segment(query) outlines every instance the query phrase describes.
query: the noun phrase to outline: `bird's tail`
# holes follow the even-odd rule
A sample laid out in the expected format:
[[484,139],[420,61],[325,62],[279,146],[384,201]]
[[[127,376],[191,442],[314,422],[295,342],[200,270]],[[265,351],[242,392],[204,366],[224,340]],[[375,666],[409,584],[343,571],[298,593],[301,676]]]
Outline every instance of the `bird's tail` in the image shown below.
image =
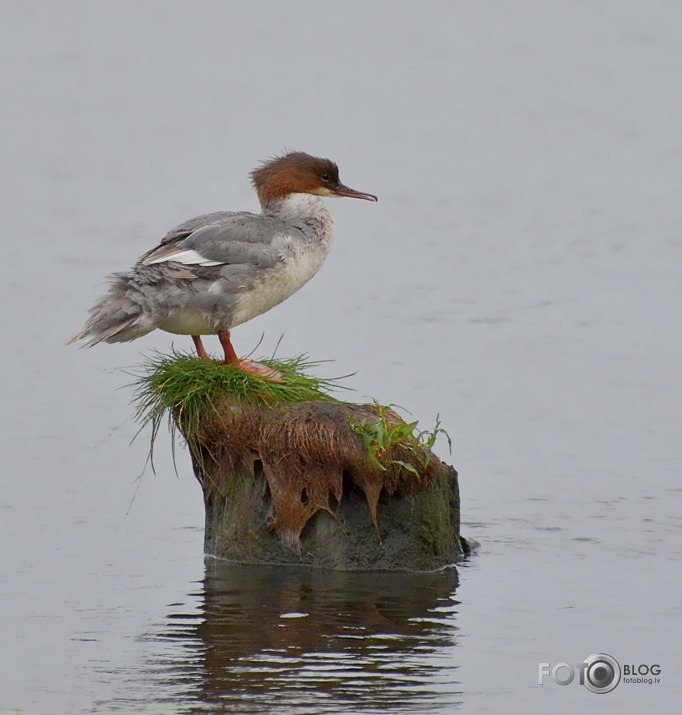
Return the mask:
[[71,338],[66,345],[82,340],[85,346],[90,347],[102,342],[112,343],[129,341],[142,336],[153,330],[154,325],[144,310],[144,302],[135,287],[133,274],[118,273],[111,276],[109,293],[101,297],[89,311],[90,315],[82,330]]

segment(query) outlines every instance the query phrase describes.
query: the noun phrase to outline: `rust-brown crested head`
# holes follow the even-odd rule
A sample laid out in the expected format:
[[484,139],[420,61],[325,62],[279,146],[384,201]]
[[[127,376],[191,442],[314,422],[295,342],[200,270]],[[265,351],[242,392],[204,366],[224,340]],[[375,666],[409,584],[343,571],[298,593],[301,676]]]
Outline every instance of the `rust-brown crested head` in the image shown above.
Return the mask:
[[262,206],[295,193],[307,193],[326,197],[344,196],[372,201],[377,201],[377,196],[356,191],[345,186],[340,182],[338,167],[332,160],[312,156],[303,152],[290,152],[285,155],[276,157],[264,162],[249,174]]

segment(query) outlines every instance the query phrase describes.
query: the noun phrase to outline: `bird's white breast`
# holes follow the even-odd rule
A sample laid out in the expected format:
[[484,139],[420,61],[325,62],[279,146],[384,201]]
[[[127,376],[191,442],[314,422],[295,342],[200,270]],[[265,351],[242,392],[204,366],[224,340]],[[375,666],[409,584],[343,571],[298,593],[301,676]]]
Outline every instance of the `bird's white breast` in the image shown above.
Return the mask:
[[287,299],[302,287],[318,272],[328,253],[330,247],[330,243],[324,243],[287,257],[280,265],[268,272],[254,287],[239,298],[232,316],[231,325],[235,326],[245,322],[263,313]]

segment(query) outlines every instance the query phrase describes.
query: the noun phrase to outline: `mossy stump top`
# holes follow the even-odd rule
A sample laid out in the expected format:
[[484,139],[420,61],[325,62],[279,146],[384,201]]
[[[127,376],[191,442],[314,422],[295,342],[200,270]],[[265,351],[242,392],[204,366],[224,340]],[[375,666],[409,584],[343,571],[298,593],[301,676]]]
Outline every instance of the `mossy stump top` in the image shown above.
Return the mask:
[[206,511],[205,553],[247,563],[302,563],[342,569],[370,569],[433,570],[453,563],[463,555],[459,534],[459,497],[456,471],[433,454],[431,448],[440,426],[429,432],[418,432],[416,423],[405,423],[393,409],[376,404],[353,404],[335,399],[328,393],[336,384],[304,374],[304,360],[262,361],[284,374],[280,385],[210,362],[177,355],[154,361],[138,388],[139,414],[152,424],[154,438],[165,413],[170,417],[172,429],[179,428],[189,447],[196,477],[202,486]]

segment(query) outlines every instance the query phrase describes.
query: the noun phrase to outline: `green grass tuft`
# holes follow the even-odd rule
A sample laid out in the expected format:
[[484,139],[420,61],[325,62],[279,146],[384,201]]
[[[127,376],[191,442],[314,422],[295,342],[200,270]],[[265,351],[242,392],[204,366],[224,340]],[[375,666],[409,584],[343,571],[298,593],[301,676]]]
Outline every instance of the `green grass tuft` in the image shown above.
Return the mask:
[[284,403],[311,401],[336,401],[330,392],[340,389],[349,389],[339,383],[343,378],[319,378],[304,372],[321,364],[302,356],[286,359],[262,359],[257,362],[280,372],[284,383],[274,383],[211,360],[200,360],[190,354],[174,351],[169,355],[154,353],[142,364],[142,372],[134,374],[135,401],[137,405],[135,419],[141,424],[138,435],[147,425],[151,425],[150,460],[153,468],[153,448],[161,425],[167,418],[174,445],[178,422],[191,449],[193,436],[199,433],[202,419],[214,412],[221,400],[226,398],[232,401],[250,401],[268,407],[275,407]]
[[393,405],[384,406],[374,400],[374,404],[378,417],[374,422],[358,421],[351,417],[349,423],[352,432],[361,439],[370,461],[375,468],[381,471],[386,471],[387,465],[394,464],[400,466],[419,478],[419,473],[415,466],[402,460],[393,459],[389,456],[394,447],[401,447],[425,469],[429,466],[432,456],[432,449],[439,434],[445,435],[451,450],[451,439],[447,432],[440,426],[440,419],[437,415],[435,427],[431,430],[418,430],[418,421],[396,423],[391,417]]

